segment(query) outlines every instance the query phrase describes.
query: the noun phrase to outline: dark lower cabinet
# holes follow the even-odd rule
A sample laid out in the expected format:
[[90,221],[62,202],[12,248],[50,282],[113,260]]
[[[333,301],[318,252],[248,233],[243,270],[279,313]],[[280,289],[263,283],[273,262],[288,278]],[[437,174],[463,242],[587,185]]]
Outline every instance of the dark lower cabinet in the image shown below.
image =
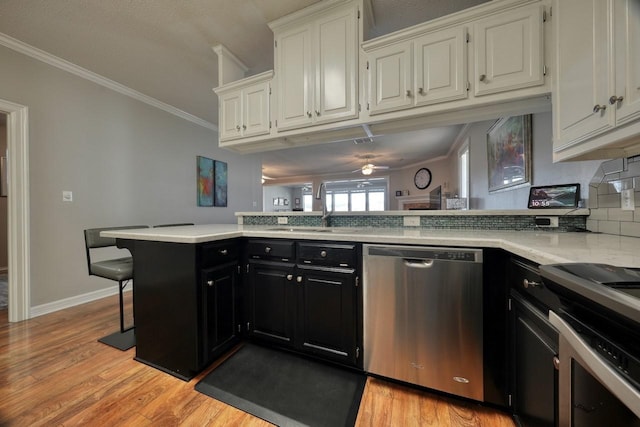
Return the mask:
[[248,300],[249,308],[248,332],[250,336],[278,344],[290,344],[293,340],[293,325],[296,305],[294,281],[294,265],[289,263],[268,261],[248,261],[248,280],[247,287],[249,294]]
[[247,279],[245,284],[247,292],[247,329],[249,337],[344,364],[355,366],[362,365],[359,360],[358,287],[357,261],[358,255],[356,245],[311,242],[291,244],[285,245],[283,241],[254,239],[247,242]]
[[354,269],[324,268],[320,267],[312,268],[300,266],[297,271],[296,281],[301,278],[298,283],[298,301],[297,334],[299,338],[296,344],[301,350],[343,363],[352,365],[356,364],[356,313],[355,309],[356,295],[356,274]]
[[203,318],[203,334],[204,340],[203,347],[205,360],[212,360],[216,357],[218,349],[236,338],[237,334],[236,319],[236,292],[239,276],[237,263],[231,263],[219,267],[202,270]]

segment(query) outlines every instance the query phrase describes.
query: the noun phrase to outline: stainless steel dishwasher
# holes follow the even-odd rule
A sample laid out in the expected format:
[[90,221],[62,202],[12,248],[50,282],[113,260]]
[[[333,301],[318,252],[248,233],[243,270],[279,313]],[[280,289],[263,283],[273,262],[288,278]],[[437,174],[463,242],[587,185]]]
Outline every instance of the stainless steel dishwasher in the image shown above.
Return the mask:
[[484,397],[483,374],[483,336],[482,249],[382,245],[364,245],[364,278],[363,282],[364,302],[364,369],[370,373],[481,401]]

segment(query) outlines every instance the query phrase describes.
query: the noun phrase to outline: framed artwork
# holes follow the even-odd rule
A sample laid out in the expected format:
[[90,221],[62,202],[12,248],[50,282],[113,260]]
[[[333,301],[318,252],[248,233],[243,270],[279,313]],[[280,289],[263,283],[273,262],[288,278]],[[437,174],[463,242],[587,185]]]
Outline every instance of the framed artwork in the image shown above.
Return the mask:
[[220,207],[227,207],[227,196],[228,174],[228,167],[226,162],[219,161],[215,160],[214,163],[215,183],[214,190],[214,201],[213,206]]
[[531,164],[532,114],[501,118],[487,131],[488,184],[489,193],[529,184],[531,180]]
[[204,206],[208,207],[214,205],[213,187],[214,183],[214,160],[201,156],[197,156],[197,206]]

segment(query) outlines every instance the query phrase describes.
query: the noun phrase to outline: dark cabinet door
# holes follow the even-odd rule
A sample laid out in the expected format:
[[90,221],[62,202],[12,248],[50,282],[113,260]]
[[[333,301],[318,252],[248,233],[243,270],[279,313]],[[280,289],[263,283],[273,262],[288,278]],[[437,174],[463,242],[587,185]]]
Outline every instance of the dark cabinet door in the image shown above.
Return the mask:
[[248,262],[249,268],[249,298],[250,306],[248,332],[252,336],[264,340],[283,345],[293,345],[293,328],[296,308],[294,280],[295,265],[288,263],[252,260]]
[[350,269],[311,267],[307,268],[301,266],[296,271],[296,283],[298,290],[298,307],[296,347],[305,352],[320,355],[326,358],[352,365],[356,363],[356,349],[357,345],[356,336],[356,270]]
[[210,361],[217,356],[219,350],[236,337],[235,302],[235,297],[238,280],[238,268],[236,262],[203,271],[203,326],[205,360]]
[[557,378],[557,371],[554,366],[554,358],[557,354],[557,335],[542,314],[533,306],[515,295],[514,300],[513,316],[514,382],[514,394],[515,399],[514,410],[523,427],[551,427],[556,426]]

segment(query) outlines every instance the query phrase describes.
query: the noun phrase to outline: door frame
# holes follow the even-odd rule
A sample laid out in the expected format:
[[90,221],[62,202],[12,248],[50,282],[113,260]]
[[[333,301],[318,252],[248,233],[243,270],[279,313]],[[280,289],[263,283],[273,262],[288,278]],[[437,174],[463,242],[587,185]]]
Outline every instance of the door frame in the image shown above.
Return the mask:
[[30,318],[30,219],[29,178],[28,157],[29,149],[28,126],[28,107],[8,101],[0,99],[0,112],[7,113],[7,164],[10,179],[7,179],[8,185],[8,286],[9,290],[8,307],[8,322],[17,322]]

